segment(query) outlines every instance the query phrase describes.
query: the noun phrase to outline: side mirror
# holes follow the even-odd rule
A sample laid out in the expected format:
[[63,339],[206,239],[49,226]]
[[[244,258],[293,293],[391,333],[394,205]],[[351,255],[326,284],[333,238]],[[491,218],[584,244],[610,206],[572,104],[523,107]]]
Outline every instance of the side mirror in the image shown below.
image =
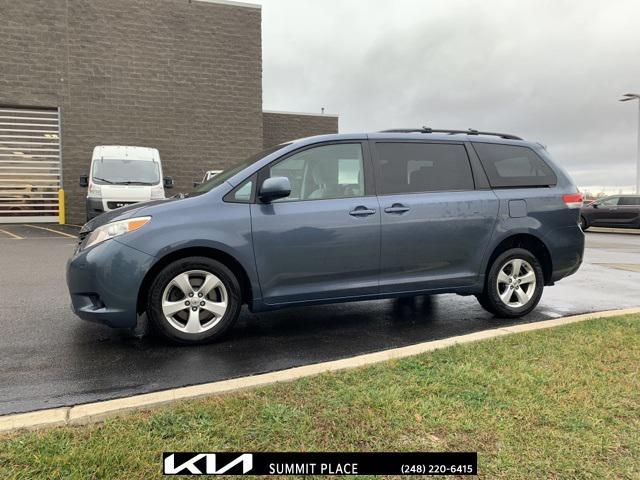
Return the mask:
[[290,195],[291,191],[291,187],[289,179],[286,177],[274,177],[270,178],[267,178],[263,183],[259,191],[258,197],[264,204],[280,198],[284,198]]
[[171,177],[165,176],[163,179],[163,187],[167,189],[170,189],[174,187],[174,185],[173,178]]
[[89,180],[88,175],[84,174],[85,175],[81,175],[79,181],[79,186],[84,188],[88,187],[89,183]]
[[593,203],[591,206],[596,209],[600,207],[599,206],[597,203]]
[[193,184],[193,188],[196,188],[202,184],[202,182],[198,182],[194,181]]

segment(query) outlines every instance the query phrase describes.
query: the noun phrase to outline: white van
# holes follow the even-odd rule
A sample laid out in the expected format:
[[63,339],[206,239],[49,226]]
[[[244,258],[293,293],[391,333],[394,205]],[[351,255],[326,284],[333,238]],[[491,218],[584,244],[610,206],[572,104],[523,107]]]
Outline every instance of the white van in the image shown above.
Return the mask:
[[174,186],[171,177],[163,177],[161,162],[158,149],[153,148],[130,146],[96,146],[93,151],[89,175],[83,175],[80,179],[80,186],[88,187],[88,191],[86,203],[88,221],[101,213],[134,203],[165,198],[165,189]]

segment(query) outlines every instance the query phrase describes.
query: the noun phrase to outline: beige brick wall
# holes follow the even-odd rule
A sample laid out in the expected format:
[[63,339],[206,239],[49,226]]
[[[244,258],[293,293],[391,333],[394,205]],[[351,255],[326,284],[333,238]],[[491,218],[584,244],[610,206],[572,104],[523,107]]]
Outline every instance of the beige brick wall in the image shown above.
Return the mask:
[[322,115],[274,112],[265,111],[263,114],[263,124],[264,146],[268,147],[291,140],[304,137],[338,132],[338,117],[334,115]]
[[62,114],[63,173],[68,222],[82,222],[85,217],[85,190],[78,187],[78,176],[88,172],[92,148],[100,144],[140,145],[159,148],[165,175],[174,176],[177,191],[188,191],[207,169],[224,167],[260,149],[263,143],[261,33],[261,11],[257,8],[183,0],[0,0],[0,105],[47,107],[60,107]]

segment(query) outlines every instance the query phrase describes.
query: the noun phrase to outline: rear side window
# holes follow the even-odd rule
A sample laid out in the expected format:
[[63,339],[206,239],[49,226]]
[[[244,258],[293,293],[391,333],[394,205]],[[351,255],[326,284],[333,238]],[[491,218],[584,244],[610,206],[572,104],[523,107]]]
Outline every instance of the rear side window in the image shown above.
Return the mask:
[[620,197],[620,199],[618,205],[623,206],[640,206],[640,197]]
[[555,185],[557,181],[556,175],[544,161],[529,147],[495,144],[473,143],[475,149],[485,170],[491,186],[495,188],[506,187],[538,187]]
[[467,154],[463,145],[438,143],[416,143],[382,142],[376,144],[377,153],[376,166],[376,181],[378,194],[382,195],[389,194],[412,193],[440,191],[474,190],[473,178]]

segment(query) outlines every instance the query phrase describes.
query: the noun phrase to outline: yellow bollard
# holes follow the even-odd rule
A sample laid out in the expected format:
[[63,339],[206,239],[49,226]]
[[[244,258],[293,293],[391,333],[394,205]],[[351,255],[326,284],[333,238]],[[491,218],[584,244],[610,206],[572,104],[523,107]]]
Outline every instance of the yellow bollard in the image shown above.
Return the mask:
[[65,214],[65,198],[64,191],[61,187],[58,192],[59,214],[59,224],[64,224],[66,223]]

